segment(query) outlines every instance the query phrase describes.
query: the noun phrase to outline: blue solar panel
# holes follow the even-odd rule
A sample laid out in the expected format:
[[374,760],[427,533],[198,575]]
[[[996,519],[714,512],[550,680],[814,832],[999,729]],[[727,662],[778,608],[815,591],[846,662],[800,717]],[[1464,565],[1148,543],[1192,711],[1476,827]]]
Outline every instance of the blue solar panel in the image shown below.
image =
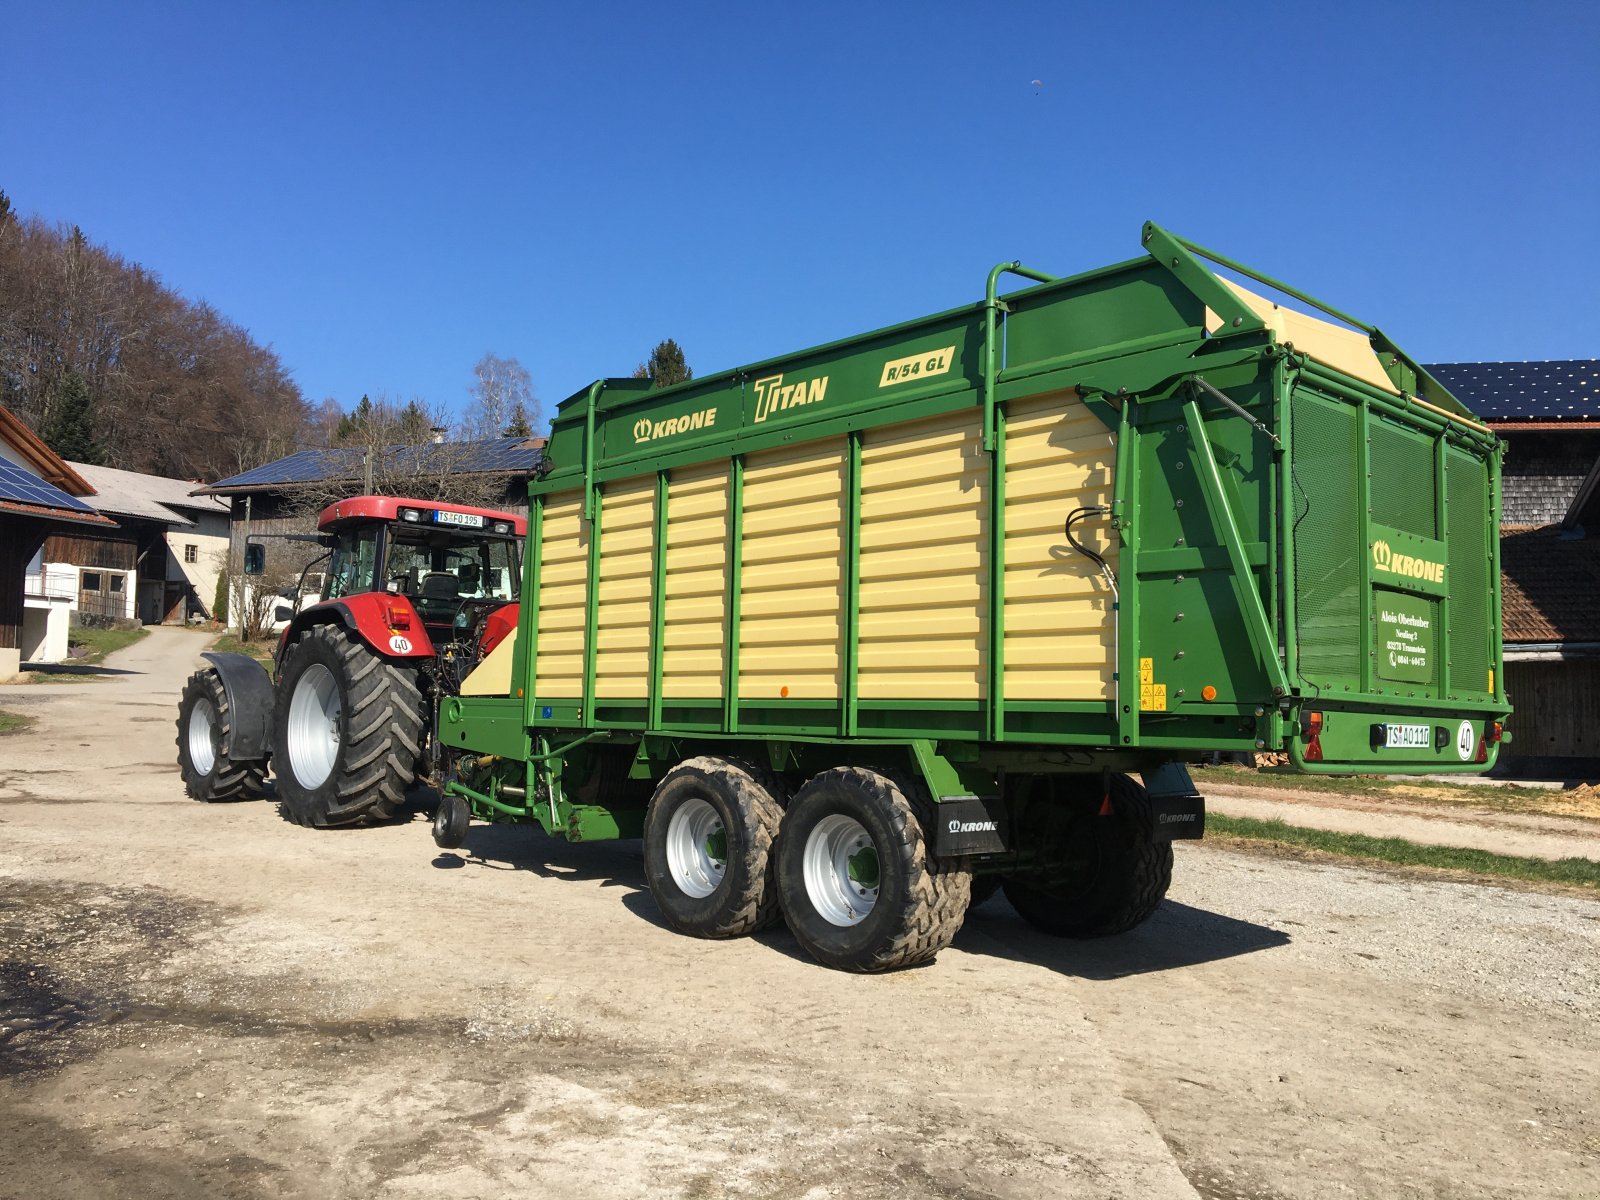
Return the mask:
[[[381,451],[380,470],[411,471],[435,469],[448,473],[502,472],[532,474],[542,461],[542,450],[528,447],[524,438],[503,438],[476,442],[394,446]],[[358,480],[364,471],[363,451],[352,447],[303,451],[208,485],[213,489],[265,488],[326,480]]]
[[20,503],[88,513],[96,511],[90,506],[42,479],[5,460],[0,459],[0,499]]
[[1600,419],[1600,360],[1562,360],[1437,364],[1426,367],[1453,395],[1476,414],[1493,421],[1592,421]]

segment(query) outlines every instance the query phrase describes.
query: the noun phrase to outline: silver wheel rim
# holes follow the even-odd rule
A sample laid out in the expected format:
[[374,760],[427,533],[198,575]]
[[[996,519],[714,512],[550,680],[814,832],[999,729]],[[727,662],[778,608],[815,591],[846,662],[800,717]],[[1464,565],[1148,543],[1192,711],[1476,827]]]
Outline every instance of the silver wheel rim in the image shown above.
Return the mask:
[[331,671],[323,664],[313,664],[302,673],[296,683],[288,714],[287,745],[291,768],[297,781],[306,788],[317,788],[331,775],[339,752],[342,707],[337,684]]
[[687,896],[703,899],[713,893],[722,882],[726,873],[726,832],[723,821],[711,804],[702,799],[693,798],[680,805],[670,816],[666,837],[667,865],[673,881]]
[[803,856],[803,873],[807,895],[816,911],[834,926],[848,927],[858,924],[870,914],[877,901],[881,879],[877,850],[866,828],[853,818],[842,814],[833,814],[820,821],[809,833]]
[[199,775],[204,776],[212,773],[216,760],[216,750],[213,738],[213,729],[216,723],[216,710],[211,701],[202,698],[195,703],[190,712],[187,724],[187,749],[192,766]]

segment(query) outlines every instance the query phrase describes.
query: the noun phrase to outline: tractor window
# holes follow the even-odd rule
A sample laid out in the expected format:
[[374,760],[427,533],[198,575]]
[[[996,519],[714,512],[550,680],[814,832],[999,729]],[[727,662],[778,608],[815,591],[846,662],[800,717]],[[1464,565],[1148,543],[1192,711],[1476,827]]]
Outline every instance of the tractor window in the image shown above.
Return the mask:
[[443,610],[465,600],[515,600],[520,579],[516,540],[464,537],[454,530],[392,527],[385,573],[387,589],[423,602],[425,620],[433,609]]
[[342,531],[332,552],[324,598],[329,599],[373,590],[376,563],[377,527],[371,525]]

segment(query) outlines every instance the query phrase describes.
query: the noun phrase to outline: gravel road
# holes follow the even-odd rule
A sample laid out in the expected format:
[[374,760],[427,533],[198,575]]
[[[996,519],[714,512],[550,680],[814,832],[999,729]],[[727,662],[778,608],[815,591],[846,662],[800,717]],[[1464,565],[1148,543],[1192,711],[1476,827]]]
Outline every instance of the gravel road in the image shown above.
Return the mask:
[[123,673],[94,684],[0,689],[0,705],[38,716],[33,733],[0,739],[0,1194],[31,1197],[643,1197],[1204,1197],[1211,1198],[1600,1196],[1600,902],[1181,846],[1171,899],[1145,927],[1112,942],[1063,944],[1032,933],[999,897],[971,913],[954,946],[929,967],[873,979],[819,969],[783,931],[731,943],[701,943],[664,930],[645,887],[637,842],[572,846],[512,828],[476,828],[463,852],[437,853],[421,819],[368,830],[316,834],[286,823],[269,802],[203,806],[184,799],[171,758],[176,694],[203,640],[183,630],[158,630],[110,664]]

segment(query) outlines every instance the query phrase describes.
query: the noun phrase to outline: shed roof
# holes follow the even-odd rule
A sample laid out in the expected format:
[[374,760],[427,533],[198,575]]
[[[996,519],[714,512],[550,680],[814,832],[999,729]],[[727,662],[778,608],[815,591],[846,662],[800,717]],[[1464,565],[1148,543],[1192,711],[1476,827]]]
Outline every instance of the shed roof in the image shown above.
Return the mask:
[[1513,362],[1450,363],[1429,365],[1425,368],[1459,399],[1482,418],[1495,423],[1519,423],[1528,422],[1570,424],[1600,423],[1600,359]]
[[229,511],[228,504],[213,497],[191,495],[195,482],[82,463],[71,463],[72,467],[97,490],[95,506],[103,512],[182,526],[194,526],[193,512],[209,512],[225,516]]
[[[381,452],[383,473],[427,473],[439,469],[454,474],[534,475],[543,461],[544,438],[500,438],[481,441],[392,446]],[[222,495],[274,489],[315,482],[360,480],[366,464],[363,449],[342,447],[298,452],[195,490],[195,495]]]
[[1508,643],[1577,641],[1600,642],[1600,607],[1594,600],[1600,593],[1600,540],[1573,537],[1556,526],[1503,529],[1500,549],[1503,587],[1502,616],[1503,639]]

